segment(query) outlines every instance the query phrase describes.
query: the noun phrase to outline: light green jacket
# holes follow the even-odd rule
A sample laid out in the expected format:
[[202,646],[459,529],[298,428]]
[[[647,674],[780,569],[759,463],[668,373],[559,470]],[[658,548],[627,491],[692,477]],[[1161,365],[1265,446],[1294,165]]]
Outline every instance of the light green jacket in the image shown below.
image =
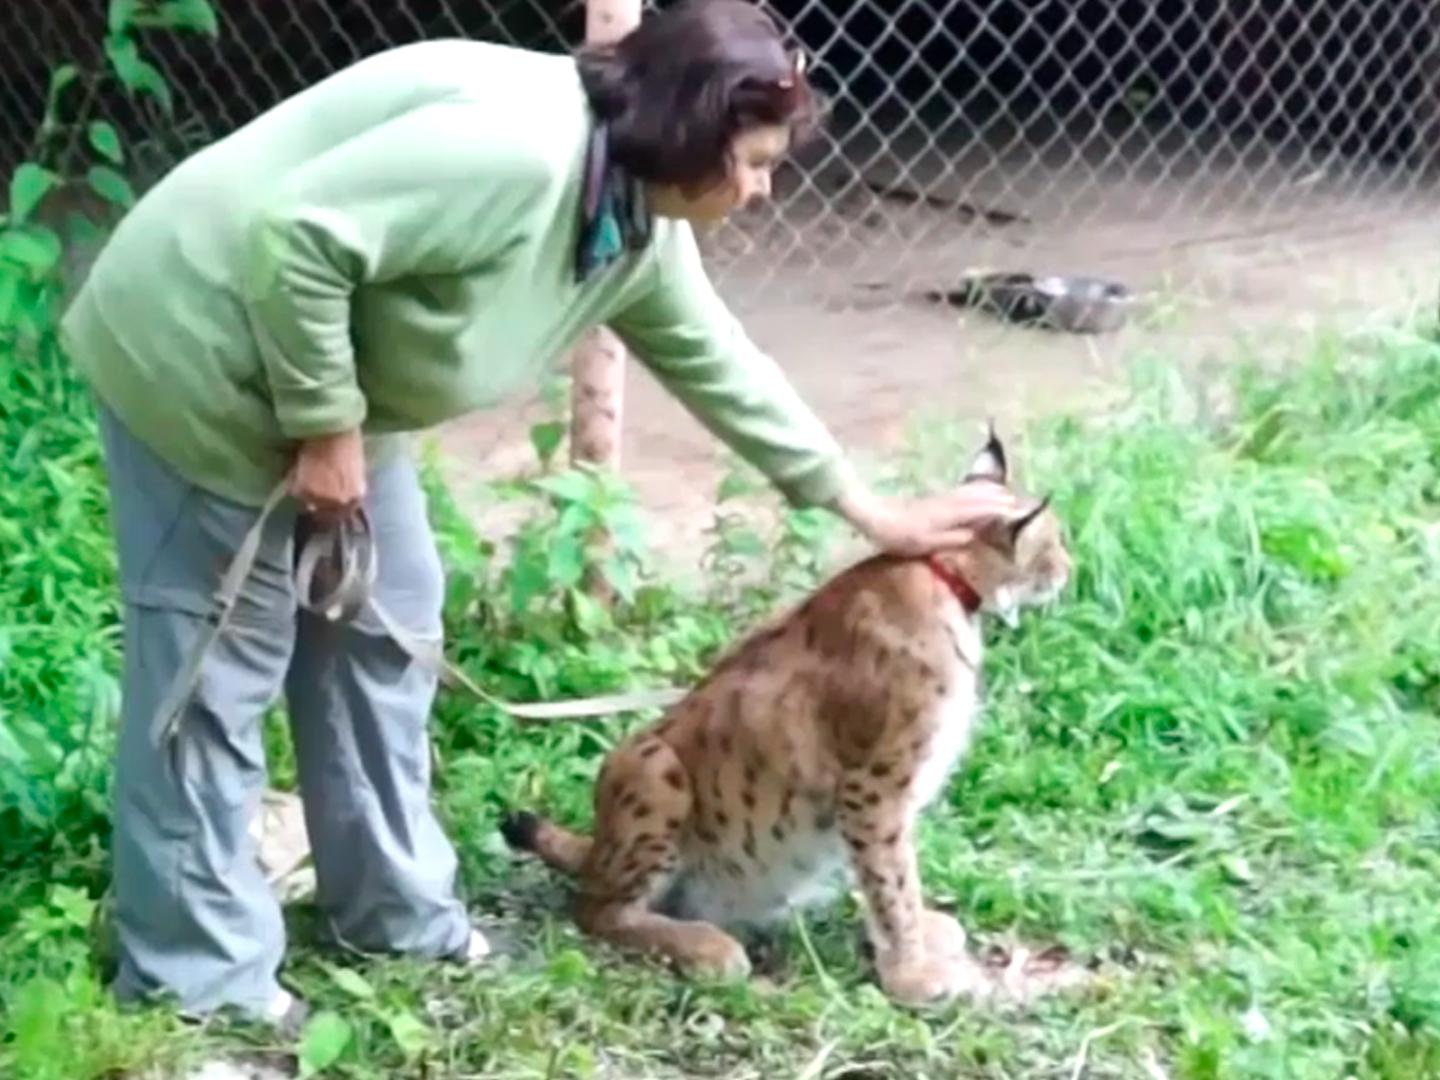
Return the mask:
[[64,318],[66,349],[97,393],[133,432],[196,484],[239,501],[257,505],[290,467],[296,439],[362,424],[373,449],[533,387],[589,327],[605,322],[705,427],[766,475],[797,506],[828,502],[848,479],[848,468],[837,445],[792,389],[776,364],[753,345],[711,287],[689,225],[658,219],[650,245],[577,285],[573,268],[580,223],[581,175],[591,120],[574,62],[567,57],[469,41],[438,41],[391,49],[331,76],[185,161],[146,194],[120,224]]

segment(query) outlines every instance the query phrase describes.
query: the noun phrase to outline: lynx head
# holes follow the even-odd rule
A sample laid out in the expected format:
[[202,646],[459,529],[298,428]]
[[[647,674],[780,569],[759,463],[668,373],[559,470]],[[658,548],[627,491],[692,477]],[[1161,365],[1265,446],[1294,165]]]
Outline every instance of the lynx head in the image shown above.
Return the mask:
[[1056,600],[1069,581],[1072,561],[1064,542],[1060,521],[1051,506],[1049,496],[1039,499],[1011,489],[1009,461],[1006,450],[991,424],[986,441],[973,458],[961,485],[998,485],[1013,497],[1011,510],[978,524],[972,543],[953,556],[956,567],[962,571],[983,600],[982,609],[996,613],[1013,626],[1021,606],[1047,604]]

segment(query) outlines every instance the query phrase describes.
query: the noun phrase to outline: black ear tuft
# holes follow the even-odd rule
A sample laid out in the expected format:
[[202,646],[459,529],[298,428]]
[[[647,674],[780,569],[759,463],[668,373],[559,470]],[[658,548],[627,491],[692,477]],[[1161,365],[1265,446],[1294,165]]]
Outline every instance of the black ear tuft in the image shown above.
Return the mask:
[[988,480],[1003,484],[1008,481],[1008,463],[1004,447],[996,433],[993,418],[987,421],[987,441],[971,462],[965,481]]
[[1012,542],[1017,541],[1023,530],[1031,524],[1047,509],[1050,504],[1052,496],[1047,493],[1038,504],[1022,517],[1013,522],[1010,527]]

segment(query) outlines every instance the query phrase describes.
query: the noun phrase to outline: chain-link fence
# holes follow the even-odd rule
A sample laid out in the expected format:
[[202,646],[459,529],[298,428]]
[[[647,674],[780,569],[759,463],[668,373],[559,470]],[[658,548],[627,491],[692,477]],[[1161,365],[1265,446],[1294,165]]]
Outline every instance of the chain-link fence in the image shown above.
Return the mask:
[[[828,128],[779,178],[777,201],[728,225],[706,243],[718,279],[738,297],[805,294],[832,306],[866,306],[949,289],[972,270],[1104,270],[1156,277],[1205,245],[1243,242],[1253,259],[1283,247],[1335,250],[1385,233],[1420,240],[1415,223],[1428,221],[1440,118],[1440,6],[1432,0],[766,0],[810,54],[814,77],[833,105]],[[574,47],[584,31],[582,0],[210,0],[221,22],[218,36],[151,34],[146,43],[175,90],[174,121],[117,100],[106,106],[142,143],[151,173],[351,59],[426,36],[464,35],[550,50]],[[7,0],[0,8],[0,165],[14,164],[29,148],[55,64],[100,62],[108,0]]]

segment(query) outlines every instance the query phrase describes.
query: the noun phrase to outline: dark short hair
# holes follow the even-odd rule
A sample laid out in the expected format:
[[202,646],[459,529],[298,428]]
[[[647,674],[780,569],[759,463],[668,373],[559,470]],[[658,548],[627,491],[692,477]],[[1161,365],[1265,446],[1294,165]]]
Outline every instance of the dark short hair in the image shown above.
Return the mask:
[[789,128],[794,143],[808,136],[819,123],[820,104],[773,19],[748,0],[686,0],[645,18],[638,27],[611,46],[583,48],[578,56],[580,78],[597,118],[608,125],[610,150],[617,163],[641,180],[695,187],[718,182],[726,176],[731,140],[741,132],[757,126],[781,125]]

